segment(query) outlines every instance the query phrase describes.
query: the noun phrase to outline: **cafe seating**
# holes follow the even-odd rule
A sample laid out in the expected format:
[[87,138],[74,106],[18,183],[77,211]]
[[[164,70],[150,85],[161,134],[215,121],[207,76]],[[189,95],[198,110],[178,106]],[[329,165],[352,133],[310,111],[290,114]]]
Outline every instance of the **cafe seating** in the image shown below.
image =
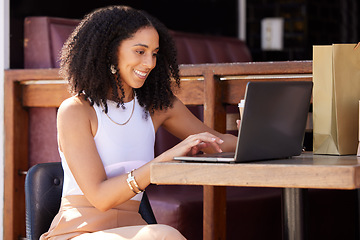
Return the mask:
[[[228,212],[227,217],[228,235],[227,239],[281,239],[281,189],[227,187],[227,200]],[[150,185],[147,189],[147,193],[156,218],[157,222],[167,224],[176,228],[186,236],[189,240],[202,238],[202,223],[203,211],[202,207],[203,191],[202,186],[158,186]],[[25,19],[25,50],[25,68],[59,68],[59,62],[57,61],[58,53],[63,43],[74,27],[78,24],[79,20],[48,17],[30,17]],[[178,57],[179,63],[188,64],[252,61],[248,47],[243,42],[235,38],[211,36],[189,33],[170,31],[173,36],[179,53]],[[60,161],[58,154],[56,139],[56,108],[29,108],[29,122],[30,126],[29,167],[44,162],[56,162]],[[180,141],[162,129],[158,129],[156,137],[155,153],[159,154]],[[189,106],[190,110],[199,118],[203,120],[203,106]],[[242,226],[240,235],[238,223]],[[258,231],[259,227],[263,231]]]
[[[281,239],[281,189],[227,187],[227,239]],[[357,192],[341,190],[316,190],[309,191],[310,239],[353,239],[354,228],[358,228],[358,221],[353,220],[358,211]],[[201,239],[202,233],[202,188],[198,186],[151,186],[146,189],[150,202],[158,223],[166,223],[178,229],[189,239]],[[41,17],[35,17],[25,19],[25,68],[56,68],[58,63],[56,59],[58,53],[53,49],[60,48],[66,37],[78,22],[77,20]],[[57,150],[56,135],[56,108],[31,106],[25,109],[30,116],[29,123],[29,146],[23,147],[29,150],[29,167],[41,162],[56,162],[60,161]],[[157,134],[157,153],[160,153],[168,147],[161,143],[169,143],[168,138],[160,139],[160,130]],[[202,106],[190,106],[199,118],[203,118]],[[188,37],[197,35],[180,33],[174,40],[179,44],[178,38],[185,35]],[[212,37],[200,35],[195,37],[203,37],[204,42]],[[246,56],[249,49],[244,48],[242,53]],[[24,200],[20,197],[16,198],[13,202]],[[250,64],[256,68],[263,64]],[[201,68],[207,65],[194,65]],[[17,221],[21,221],[22,217],[17,217]],[[22,99],[19,94],[15,99]],[[34,22],[37,27],[31,26]],[[209,52],[203,53],[205,57]],[[22,179],[17,173],[16,177]],[[182,49],[178,52],[185,53]],[[194,42],[186,41],[191,44]]]
[[[44,163],[38,164],[30,168],[27,174],[25,181],[26,212],[26,234],[28,240],[38,240],[41,234],[48,230],[53,219],[59,210],[61,199],[63,179],[63,170],[60,162],[56,162],[52,163]],[[145,192],[140,205],[139,212],[146,222],[150,224],[157,223],[147,196]]]

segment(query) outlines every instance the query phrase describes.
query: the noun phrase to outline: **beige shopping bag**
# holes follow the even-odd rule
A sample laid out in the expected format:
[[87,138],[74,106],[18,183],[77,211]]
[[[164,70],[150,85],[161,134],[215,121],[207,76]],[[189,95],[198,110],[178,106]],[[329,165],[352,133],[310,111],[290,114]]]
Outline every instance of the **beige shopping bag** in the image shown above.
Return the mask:
[[360,156],[360,100],[359,102],[359,133],[358,131],[359,140],[357,141],[359,141],[358,145],[357,156]]
[[318,154],[346,155],[353,154],[357,154],[358,143],[359,121],[360,78],[360,48],[355,48],[356,44],[334,44],[330,46],[313,46],[313,80],[314,84],[313,93],[313,153]]

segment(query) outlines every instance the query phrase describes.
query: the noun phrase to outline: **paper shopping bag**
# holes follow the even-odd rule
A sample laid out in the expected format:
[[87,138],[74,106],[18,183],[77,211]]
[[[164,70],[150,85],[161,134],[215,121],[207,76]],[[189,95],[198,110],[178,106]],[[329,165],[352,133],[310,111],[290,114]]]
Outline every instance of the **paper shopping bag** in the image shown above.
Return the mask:
[[360,156],[360,100],[359,102],[359,130],[358,134],[359,138],[358,141],[359,141],[358,145],[357,156]]
[[360,96],[360,48],[355,48],[356,44],[335,44],[328,46],[313,46],[313,80],[314,84],[313,93],[313,153],[318,154],[346,155],[353,154],[357,154],[359,125],[359,107],[358,107]]

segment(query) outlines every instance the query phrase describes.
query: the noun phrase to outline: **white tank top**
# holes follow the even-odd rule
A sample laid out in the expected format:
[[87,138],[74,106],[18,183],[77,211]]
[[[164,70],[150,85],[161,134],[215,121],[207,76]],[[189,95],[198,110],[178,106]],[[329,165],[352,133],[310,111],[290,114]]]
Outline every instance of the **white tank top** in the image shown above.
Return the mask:
[[[98,123],[98,128],[94,138],[97,149],[104,166],[108,179],[128,172],[141,166],[150,161],[154,158],[155,131],[150,114],[145,115],[145,109],[141,107],[136,98],[132,101],[124,104],[126,109],[117,108],[116,103],[112,101],[108,101],[108,114],[106,115],[102,107],[95,104],[93,106],[96,112]],[[84,195],[76,182],[69,168],[63,153],[59,150],[64,173],[63,196],[72,195]],[[113,122],[122,123],[126,122],[129,118],[133,108],[133,104],[135,104],[133,114],[129,122],[124,125],[118,125]],[[131,200],[141,200],[142,194],[138,194]]]

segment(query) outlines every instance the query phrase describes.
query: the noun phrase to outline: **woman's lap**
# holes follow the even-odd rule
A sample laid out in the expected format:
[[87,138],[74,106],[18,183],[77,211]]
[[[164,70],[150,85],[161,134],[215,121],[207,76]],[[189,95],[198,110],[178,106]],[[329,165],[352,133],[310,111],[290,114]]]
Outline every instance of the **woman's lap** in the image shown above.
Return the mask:
[[158,224],[151,224],[153,225],[132,226],[109,229],[101,231],[90,233],[83,234],[71,239],[76,240],[95,240],[99,239],[114,240],[156,240],[186,240],[176,229],[166,225]]
[[88,202],[84,196],[68,196],[63,198],[59,212],[55,217],[48,232],[43,234],[40,239],[43,240],[57,240],[74,239],[78,240],[85,239],[112,239],[116,240],[129,239],[135,240],[140,239],[145,240],[150,239],[155,240],[181,240],[185,239],[177,230],[167,225],[157,224],[147,225],[138,212],[139,202],[133,201],[129,201],[105,212],[100,211],[95,208]]

